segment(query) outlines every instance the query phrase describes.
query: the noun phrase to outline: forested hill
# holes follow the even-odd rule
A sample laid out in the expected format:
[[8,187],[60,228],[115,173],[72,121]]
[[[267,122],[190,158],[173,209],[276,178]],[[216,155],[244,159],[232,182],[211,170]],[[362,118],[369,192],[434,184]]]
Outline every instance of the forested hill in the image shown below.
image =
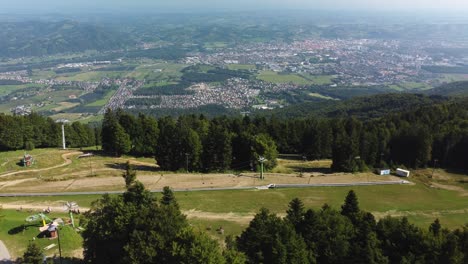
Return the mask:
[[460,81],[458,82],[448,83],[427,91],[426,94],[431,95],[440,95],[452,97],[459,97],[468,96],[468,81]]
[[131,40],[121,34],[109,29],[87,24],[71,21],[50,22],[36,21],[29,21],[27,22],[0,22],[1,31],[0,32],[0,57],[10,57],[39,56],[50,55],[60,53],[79,52],[87,50],[109,50],[121,48],[131,43]]
[[308,102],[290,106],[282,109],[278,109],[267,113],[279,118],[290,118],[314,116],[325,117],[348,117],[352,116],[361,119],[377,118],[392,113],[406,111],[443,102],[448,99],[438,95],[429,96],[418,94],[394,93],[396,94],[383,94],[371,96],[358,97],[343,101]]

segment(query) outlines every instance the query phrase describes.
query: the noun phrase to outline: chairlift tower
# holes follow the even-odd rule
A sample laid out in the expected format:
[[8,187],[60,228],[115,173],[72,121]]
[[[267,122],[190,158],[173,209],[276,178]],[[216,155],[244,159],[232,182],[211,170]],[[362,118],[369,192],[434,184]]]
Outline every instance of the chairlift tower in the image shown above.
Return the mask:
[[266,159],[262,156],[259,156],[258,162],[259,161],[261,165],[261,170],[260,179],[262,179],[263,181],[264,177],[264,173],[263,175],[264,170],[263,165],[264,162],[268,160]]
[[64,151],[66,148],[65,131],[65,127],[64,129],[65,124],[71,122],[68,120],[64,119],[60,119],[56,121],[56,123],[60,123],[61,124],[62,132],[62,144]]

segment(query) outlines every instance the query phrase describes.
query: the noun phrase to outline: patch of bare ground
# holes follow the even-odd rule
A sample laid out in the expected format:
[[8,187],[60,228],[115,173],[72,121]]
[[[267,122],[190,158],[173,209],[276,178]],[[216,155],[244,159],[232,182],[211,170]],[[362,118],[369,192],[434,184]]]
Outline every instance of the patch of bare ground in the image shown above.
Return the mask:
[[[229,174],[169,174],[153,172],[140,172],[138,178],[148,189],[155,190],[161,190],[165,185],[177,189],[206,188],[237,187],[260,186],[271,183],[280,184],[308,184],[341,183],[376,182],[393,181],[397,181],[401,179],[393,176],[377,176],[369,173],[351,174],[340,173],[334,174],[306,173],[299,177],[294,174],[281,174],[265,173],[265,180],[260,180],[258,174],[254,173],[247,173],[239,175]],[[68,192],[91,191],[112,191],[125,189],[124,181],[119,170],[117,170],[109,176],[89,177],[89,173],[78,173],[69,175],[55,176],[51,179],[40,179],[34,178],[18,180],[13,179],[0,182],[0,189],[4,192],[30,193],[45,192]]]
[[427,210],[421,211],[417,210],[411,211],[401,211],[391,210],[383,212],[371,212],[375,217],[376,219],[380,219],[385,217],[388,216],[396,217],[415,216],[423,216],[432,218],[436,218],[442,216],[440,215],[449,214],[464,214],[468,213],[468,208],[464,208],[466,209],[450,210],[439,210],[435,211]]
[[193,209],[191,210],[183,211],[184,214],[189,218],[197,218],[209,220],[222,220],[234,222],[241,224],[247,224],[253,219],[255,214],[241,214],[232,212],[226,213],[217,213],[200,211]]
[[431,182],[431,186],[437,188],[448,190],[455,191],[459,192],[461,196],[468,196],[468,191],[461,187],[452,185],[447,185],[434,182]]

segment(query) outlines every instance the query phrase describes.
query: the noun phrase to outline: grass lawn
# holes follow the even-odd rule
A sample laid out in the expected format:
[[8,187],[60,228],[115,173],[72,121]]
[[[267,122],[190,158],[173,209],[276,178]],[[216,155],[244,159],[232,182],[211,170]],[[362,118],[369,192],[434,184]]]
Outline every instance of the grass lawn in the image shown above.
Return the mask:
[[[413,185],[362,186],[346,187],[320,187],[289,189],[243,190],[177,192],[176,197],[182,209],[195,229],[205,231],[211,236],[222,242],[228,234],[237,235],[241,233],[255,214],[263,207],[284,217],[289,202],[294,198],[300,198],[304,203],[306,208],[318,209],[326,203],[339,210],[348,191],[352,188],[357,194],[361,210],[372,212],[377,219],[388,215],[398,217],[406,216],[413,223],[425,229],[438,217],[443,226],[453,229],[468,223],[468,200],[464,193],[467,189],[467,176],[438,169],[430,180],[427,176],[433,172],[429,169],[414,172],[409,180],[414,181]],[[38,180],[35,174],[24,174],[0,178],[0,191],[7,191],[9,187],[2,187],[1,183],[10,180],[33,178],[31,182],[27,181],[23,183],[33,190],[38,190],[42,184],[51,184],[57,186],[54,190],[48,189],[42,192],[57,191],[59,186],[69,181],[73,184],[79,183],[78,179],[103,181],[118,180],[123,184],[121,166],[127,160],[141,166],[138,173],[140,179],[146,178],[149,185],[161,180],[163,173],[166,178],[176,178],[176,184],[183,184],[185,180],[183,174],[160,172],[153,172],[149,167],[155,159],[126,157],[118,158],[97,155],[91,158],[81,159],[72,156],[73,163],[64,167],[42,172],[43,179],[56,180],[51,182]],[[3,219],[0,225],[0,239],[4,241],[15,256],[22,254],[29,240],[38,234],[37,227],[32,226],[23,231],[22,225],[29,213],[14,211],[21,206],[30,206],[36,210],[49,206],[59,208],[67,201],[76,201],[84,209],[90,207],[92,201],[99,199],[100,195],[74,195],[68,196],[23,197],[0,197],[0,204],[8,209],[3,210]],[[279,159],[276,173],[288,173],[284,176],[307,181],[307,178],[298,178],[297,174],[302,170],[307,173],[314,169],[320,169],[324,176],[314,176],[314,180],[328,177],[327,170],[330,166],[331,160],[307,161],[288,159]],[[64,162],[61,155],[67,152],[55,149],[42,149],[29,152],[38,160],[35,168],[50,167]],[[0,153],[0,173],[15,170],[25,170],[16,164],[25,152],[22,151]],[[75,257],[81,246],[81,238],[72,230],[64,227],[63,233],[66,255]],[[265,184],[274,182],[273,174],[267,174]],[[45,246],[56,241],[41,240],[41,246]],[[92,171],[100,173],[97,177],[89,177]],[[205,175],[205,180],[209,182],[213,175]],[[91,191],[96,186],[82,185]],[[219,227],[224,227],[224,235],[218,232]],[[363,176],[348,174],[353,179]],[[190,174],[189,177],[200,177],[200,174]],[[238,180],[231,175],[229,181]],[[162,197],[158,192],[155,197]],[[61,181],[65,177],[72,177]],[[64,216],[60,212],[57,216]]]
[[[318,209],[326,203],[338,209],[343,202],[348,191],[352,189],[356,191],[362,209],[373,213],[378,217],[383,217],[387,215],[411,217],[418,221],[415,223],[424,225],[438,217],[447,226],[451,228],[459,227],[468,222],[468,200],[457,192],[427,187],[421,184],[414,185],[367,186],[347,187],[320,187],[295,189],[249,190],[207,191],[195,192],[177,192],[176,196],[183,210],[195,210],[201,214],[194,214],[194,217],[204,218],[203,213],[210,213],[221,216],[232,213],[236,215],[254,215],[262,206],[276,213],[284,213],[290,201],[298,196],[308,208]],[[69,200],[76,201],[81,207],[89,207],[91,201],[95,200],[100,195],[84,195],[80,196],[26,197],[22,198],[6,197],[0,198],[0,203],[37,204],[54,204]]]
[[[58,245],[49,250],[45,250],[44,253],[48,256],[59,255],[58,243],[57,239],[51,240],[47,238],[37,238],[40,233],[39,227],[43,225],[39,222],[30,223],[25,221],[28,216],[36,214],[36,212],[19,211],[11,210],[2,210],[3,219],[0,222],[0,240],[4,241],[9,251],[13,258],[21,257],[29,242],[33,240],[42,248],[52,244]],[[81,235],[74,231],[71,226],[62,226],[59,232],[62,252],[62,256],[67,257],[79,256],[81,251],[82,241]],[[65,214],[60,212],[61,213],[51,213],[48,217],[52,219],[60,217],[65,220],[69,217]]]
[[303,78],[298,75],[294,74],[280,74],[276,72],[272,71],[262,71],[256,78],[267,82],[276,83],[292,83],[300,85],[306,85],[311,83],[310,81]]
[[[319,209],[325,202],[336,209],[340,208],[350,187],[320,187],[319,188],[287,189],[210,191],[194,192],[177,192],[176,197],[182,209],[188,216],[189,221],[195,230],[203,231],[220,241],[224,240],[227,235],[238,235],[247,227],[250,220],[261,207],[265,207],[278,214],[284,216],[289,201],[296,197],[300,198],[307,208]],[[390,215],[399,217],[404,216],[408,217],[411,222],[424,229],[438,217],[444,227],[453,228],[458,228],[468,222],[468,200],[457,192],[427,187],[420,183],[414,185],[376,186],[370,186],[352,187],[357,193],[361,209],[371,212],[378,218]],[[30,239],[38,234],[37,227],[32,226],[23,231],[22,226],[29,213],[10,210],[3,210],[4,217],[0,226],[0,239],[5,241],[14,256],[21,255]],[[101,195],[76,195],[72,196],[42,197],[16,197],[0,198],[0,204],[14,203],[35,205],[36,207],[61,204],[67,201],[75,201],[82,207],[89,207],[92,201],[98,199]],[[75,256],[80,249],[82,240],[76,232],[65,226],[62,232],[65,256]],[[42,247],[55,242],[40,238],[39,242]],[[224,230],[223,234],[217,231],[221,226]],[[155,195],[161,198],[161,193]],[[47,254],[53,254],[53,250]]]
[[[21,171],[33,169],[38,169],[45,168],[60,164],[64,162],[61,155],[66,153],[61,150],[57,149],[33,149],[35,150],[28,151],[20,150],[16,151],[0,152],[0,173],[3,173],[15,171]],[[35,164],[31,167],[25,168],[19,165],[19,163],[25,153],[31,154],[35,160]]]
[[81,72],[77,74],[71,75],[61,76],[57,78],[58,80],[73,81],[100,81],[104,78],[108,78],[115,79],[123,77],[125,74],[125,72],[115,71],[90,71],[86,72]]

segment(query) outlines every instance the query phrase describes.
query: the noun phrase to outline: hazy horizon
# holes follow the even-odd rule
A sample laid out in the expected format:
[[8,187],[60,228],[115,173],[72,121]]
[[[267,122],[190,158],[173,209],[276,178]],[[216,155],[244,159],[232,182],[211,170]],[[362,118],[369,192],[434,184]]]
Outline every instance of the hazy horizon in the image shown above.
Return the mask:
[[321,0],[317,1],[305,0],[259,0],[254,1],[248,0],[239,0],[234,2],[226,0],[204,0],[200,1],[186,0],[173,0],[169,2],[150,0],[136,0],[132,1],[124,0],[70,0],[66,1],[58,0],[22,0],[12,1],[0,0],[5,3],[0,8],[0,13],[47,13],[62,12],[67,13],[90,12],[175,12],[246,11],[277,10],[315,10],[348,11],[412,12],[419,13],[432,12],[436,13],[453,12],[468,12],[468,1],[464,0],[414,0],[409,3],[405,0],[396,0],[392,1],[380,0]]

